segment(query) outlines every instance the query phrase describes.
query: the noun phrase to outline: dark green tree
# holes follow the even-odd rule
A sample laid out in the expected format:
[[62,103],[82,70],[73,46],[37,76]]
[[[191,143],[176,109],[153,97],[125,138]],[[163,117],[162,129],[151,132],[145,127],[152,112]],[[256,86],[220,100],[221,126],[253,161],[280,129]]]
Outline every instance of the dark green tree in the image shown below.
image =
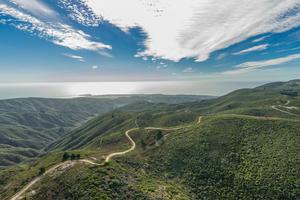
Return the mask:
[[39,175],[43,175],[45,172],[46,171],[44,167],[41,167],[39,171]]
[[63,156],[62,160],[65,161],[69,159],[70,157],[70,156],[66,151],[63,155]]
[[162,139],[163,137],[163,135],[161,131],[159,130],[156,135],[156,141],[158,141]]
[[71,154],[71,160],[75,160],[76,159],[76,155],[75,154]]

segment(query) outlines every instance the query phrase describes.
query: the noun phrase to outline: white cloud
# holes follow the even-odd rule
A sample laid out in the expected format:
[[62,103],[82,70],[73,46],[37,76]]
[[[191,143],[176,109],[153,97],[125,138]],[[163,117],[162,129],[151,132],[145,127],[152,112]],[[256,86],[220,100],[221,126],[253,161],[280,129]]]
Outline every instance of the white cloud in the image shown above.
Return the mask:
[[234,53],[232,54],[234,55],[238,55],[245,54],[251,52],[258,51],[262,51],[267,49],[269,45],[267,44],[264,44],[256,46],[246,49],[245,49],[241,51]]
[[121,28],[125,31],[132,27],[140,27],[144,30],[148,37],[145,42],[146,50],[138,53],[143,56],[152,56],[177,61],[183,58],[195,57],[197,61],[203,61],[207,59],[213,51],[222,49],[251,37],[261,34],[272,32],[282,32],[300,25],[300,4],[299,0],[261,0],[257,1],[249,0],[232,0],[228,1],[220,0],[188,0],[184,1],[180,0],[129,0],[125,1],[115,0],[80,0],[84,5],[90,8],[92,12]]
[[291,55],[284,57],[273,59],[260,61],[250,62],[246,62],[235,66],[236,69],[224,72],[221,74],[226,74],[231,75],[240,74],[250,72],[261,69],[266,67],[273,66],[285,63],[298,59],[300,59],[300,54],[293,54],[295,55]]
[[194,72],[192,67],[188,67],[186,68],[181,72],[187,73],[191,73]]
[[86,5],[85,1],[77,0],[58,0],[58,5],[67,12],[70,18],[77,22],[86,26],[98,26],[101,21],[101,17],[94,14],[92,10]]
[[295,48],[284,49],[276,51],[280,53],[281,52],[285,52],[299,50],[300,48],[300,47],[293,47]]
[[95,65],[94,65],[90,68],[94,69],[94,70],[99,68],[99,66]]
[[68,54],[62,54],[65,56],[70,58],[75,59],[81,62],[85,62],[85,61],[84,57],[78,55]]
[[90,35],[86,34],[82,30],[77,30],[68,25],[64,24],[60,22],[50,22],[44,21],[38,18],[26,13],[19,9],[0,2],[0,16],[11,16],[16,20],[5,21],[9,24],[21,30],[29,32],[43,38],[47,39],[55,44],[69,48],[75,50],[85,49],[86,50],[96,51],[100,53],[105,49],[111,49],[111,46],[98,42],[92,41]]
[[223,53],[219,54],[216,58],[216,60],[221,60],[227,56],[227,53]]
[[269,37],[269,35],[267,36],[263,36],[253,40],[252,42],[255,43],[262,41],[267,38]]
[[41,15],[45,16],[45,15],[49,17],[50,16],[54,17],[56,14],[55,12],[46,5],[39,0],[29,0],[31,1],[25,0],[11,0],[9,1],[16,5],[26,10],[35,15],[37,15],[41,16]]

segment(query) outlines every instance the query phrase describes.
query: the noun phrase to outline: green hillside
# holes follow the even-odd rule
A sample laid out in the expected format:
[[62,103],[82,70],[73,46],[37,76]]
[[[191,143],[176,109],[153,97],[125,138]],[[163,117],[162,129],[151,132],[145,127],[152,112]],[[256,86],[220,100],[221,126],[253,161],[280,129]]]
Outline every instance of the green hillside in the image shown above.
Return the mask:
[[92,96],[84,98],[64,99],[52,99],[32,98],[18,99],[0,100],[0,167],[9,166],[31,158],[34,159],[40,154],[45,153],[44,148],[51,144],[85,121],[95,116],[104,114],[116,108],[137,102],[167,102],[171,103],[200,101],[204,99],[213,98],[208,96],[184,95],[175,96],[165,95],[117,95],[113,96]]
[[178,180],[189,188],[196,199],[297,199],[300,195],[299,179],[300,175],[300,157],[299,153],[300,147],[300,128],[299,121],[261,119],[235,115],[231,116],[223,115],[206,118],[201,125],[181,132],[174,133],[165,143],[161,148],[143,153],[150,166],[149,171],[153,173],[161,173],[166,180]]
[[63,135],[71,129],[88,119],[96,115],[102,114],[115,108],[116,104],[107,100],[100,100],[84,98],[72,99],[47,99],[29,98],[27,99],[18,99],[4,100],[0,101],[0,131],[0,166],[6,166],[21,162],[27,158],[35,158],[39,153],[43,153],[43,148]]
[[[289,100],[291,105],[296,106],[300,106],[300,80],[295,80],[287,82],[280,82],[267,84],[253,89],[244,89],[238,90],[216,99],[204,101],[200,103],[194,103],[191,109],[196,110],[200,112],[209,114],[218,112],[247,114],[261,116],[273,116],[274,114],[278,116],[283,113],[274,113],[270,106],[275,105],[283,105]],[[293,92],[298,93],[295,96]],[[298,113],[300,114],[299,110]]]
[[[41,167],[49,169],[56,164],[61,163],[64,152],[71,154],[80,154],[81,158],[92,163],[74,161],[46,175],[26,193],[26,199],[163,199],[298,199],[300,195],[300,114],[298,110],[300,103],[298,94],[300,81],[296,80],[285,83],[274,83],[251,89],[239,90],[219,98],[205,101],[173,104],[146,102],[138,102],[122,107],[90,120],[81,126],[66,134],[46,148],[49,153],[32,165],[28,164],[20,165],[0,171],[0,189],[1,199],[8,199],[37,176]],[[136,145],[135,149],[119,157],[114,157],[106,165],[98,167],[97,163],[102,163],[108,154],[128,150],[131,146],[124,132],[138,126],[139,128],[129,133]],[[154,129],[159,127],[171,128],[159,130]]]

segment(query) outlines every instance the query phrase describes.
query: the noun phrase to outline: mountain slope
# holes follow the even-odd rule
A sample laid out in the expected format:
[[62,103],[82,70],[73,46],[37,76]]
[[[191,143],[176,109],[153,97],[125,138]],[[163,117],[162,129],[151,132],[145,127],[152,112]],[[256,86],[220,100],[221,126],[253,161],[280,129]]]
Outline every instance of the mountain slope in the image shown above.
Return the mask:
[[[31,166],[19,166],[0,172],[0,193],[3,199],[10,197],[38,174],[40,167],[49,168],[62,160],[62,156],[64,152],[80,154],[81,158],[101,163],[108,154],[128,149],[132,146],[123,133],[138,125],[140,128],[130,133],[137,146],[134,150],[122,156],[113,158],[107,165],[97,166],[74,161],[72,164],[43,177],[39,184],[34,185],[26,194],[27,199],[84,199],[88,198],[111,199],[285,199],[297,199],[300,195],[299,179],[300,175],[300,116],[297,109],[300,101],[298,95],[289,92],[297,90],[299,81],[290,82],[270,84],[256,88],[236,91],[220,98],[202,102],[183,103],[174,105],[147,103],[143,102],[123,107],[91,120],[67,134],[48,148],[53,151]],[[177,127],[169,130],[159,129],[162,127]],[[293,115],[279,110],[288,110]],[[150,126],[155,128],[151,130],[146,128]]]
[[149,169],[151,172],[163,174],[167,180],[175,180],[179,179],[184,184],[189,186],[196,199],[296,199],[300,194],[299,181],[300,157],[299,153],[300,147],[300,128],[299,121],[293,121],[277,119],[262,119],[236,115],[230,116],[225,115],[223,116],[217,116],[204,119],[201,125],[184,131],[173,134],[169,138],[161,148],[158,148],[154,151],[149,151],[144,154],[149,164]]
[[57,140],[67,133],[72,129],[87,120],[97,115],[101,115],[116,108],[137,102],[167,102],[172,103],[181,102],[200,101],[211,97],[206,96],[186,95],[173,96],[167,95],[113,95],[109,96],[92,96],[83,98],[65,99],[52,99],[32,98],[18,99],[0,100],[0,167],[9,166],[27,159],[28,158],[36,158],[37,155],[44,153],[43,149],[51,143]]
[[[137,149],[123,157],[115,158],[108,166],[94,166],[86,164],[75,164],[47,176],[37,185],[32,188],[36,193],[28,199],[54,199],[59,192],[59,199],[83,199],[88,196],[95,198],[101,196],[105,199],[232,199],[296,199],[300,195],[299,180],[299,170],[300,128],[299,121],[279,118],[265,118],[231,114],[218,115],[205,117],[199,125],[195,123],[179,130],[169,131],[162,131],[163,141],[157,141],[157,131],[148,131],[143,129],[133,132],[131,136],[137,144]],[[89,152],[80,150],[74,152],[80,152],[85,158],[97,157],[98,159],[110,152],[120,151],[115,148],[127,149],[129,144],[125,137],[120,138],[120,134],[103,140],[107,140],[101,149]],[[36,174],[41,164],[36,164]],[[115,144],[119,147],[110,147]]]

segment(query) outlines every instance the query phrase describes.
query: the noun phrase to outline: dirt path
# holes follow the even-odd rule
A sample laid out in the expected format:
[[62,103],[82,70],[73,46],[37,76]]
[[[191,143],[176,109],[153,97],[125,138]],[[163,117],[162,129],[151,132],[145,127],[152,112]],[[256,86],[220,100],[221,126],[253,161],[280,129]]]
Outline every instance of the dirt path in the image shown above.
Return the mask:
[[138,128],[134,128],[129,130],[128,129],[125,133],[126,138],[127,137],[130,142],[132,146],[127,150],[119,152],[112,153],[107,156],[105,160],[105,163],[108,163],[112,157],[123,155],[128,153],[132,151],[136,148],[136,144],[132,138],[131,138],[129,134],[132,131],[140,129]]
[[[155,127],[147,127],[143,129],[147,130],[158,130],[171,131],[178,130],[188,127],[192,126],[190,125],[186,125],[188,126],[182,126],[173,128],[169,128]],[[198,120],[196,124],[200,124],[202,120],[202,116],[200,116],[199,115]]]
[[42,175],[38,177],[37,177],[30,182],[21,190],[12,197],[11,200],[16,200],[22,198],[22,196],[21,195],[25,193],[30,187],[40,180],[43,176],[48,174],[50,173],[56,169],[62,166],[66,165],[70,162],[72,161],[67,161],[62,163],[61,163],[54,166],[49,169]]
[[66,167],[71,164],[81,163],[85,163],[98,166],[103,166],[110,161],[111,158],[115,156],[123,155],[129,152],[134,150],[136,147],[136,145],[132,138],[129,135],[130,132],[134,130],[136,130],[139,128],[132,128],[134,129],[127,130],[125,134],[127,138],[128,138],[132,145],[130,148],[130,149],[120,152],[112,153],[108,155],[103,163],[97,163],[87,159],[82,159],[74,161],[66,161],[58,164],[54,166],[47,170],[46,171],[44,174],[35,178],[25,186],[9,200],[16,200],[21,199],[24,197],[22,195],[28,191],[34,184],[41,180],[42,177],[52,172],[61,167]]
[[[130,129],[125,132],[125,135],[130,142],[131,143],[131,147],[125,151],[115,152],[107,155],[104,162],[102,163],[97,163],[87,159],[83,159],[75,161],[66,161],[62,163],[56,165],[47,170],[44,174],[40,176],[35,178],[25,186],[9,200],[14,200],[23,199],[22,195],[25,193],[36,183],[44,176],[52,172],[61,167],[66,167],[70,165],[71,164],[81,163],[85,163],[98,166],[103,166],[110,161],[113,157],[120,156],[124,155],[136,149],[136,144],[134,140],[130,137],[129,133],[136,130],[140,130],[139,129],[137,122],[135,122],[136,128],[134,128]],[[289,100],[288,102],[283,105],[285,106],[279,105],[277,105],[271,106],[271,108],[280,112],[285,113],[290,115],[294,115],[298,116],[299,115],[283,110],[277,107],[282,107],[288,109],[299,109],[296,107],[288,107],[288,106],[290,102]],[[149,127],[143,128],[146,130],[156,130],[173,131],[182,129],[188,127],[192,125],[188,125],[186,126],[177,127],[173,128],[153,127]],[[196,124],[200,124],[202,120],[202,116],[199,116]]]
[[202,116],[199,116],[198,119],[197,124],[200,124],[202,120]]
[[129,130],[128,129],[125,133],[126,138],[127,137],[131,144],[131,147],[128,149],[124,151],[112,153],[108,155],[103,163],[97,163],[87,159],[83,159],[74,161],[67,161],[56,165],[47,170],[46,171],[43,175],[40,176],[35,178],[25,186],[17,193],[10,199],[12,200],[16,200],[24,198],[21,196],[28,191],[34,184],[41,180],[42,177],[52,172],[61,167],[66,167],[71,164],[81,163],[85,163],[98,166],[103,166],[110,161],[110,159],[116,156],[120,156],[128,153],[132,151],[136,148],[136,144],[129,134],[132,131],[140,129],[138,128],[134,128]]
[[295,110],[299,109],[298,107],[288,106],[290,103],[289,99],[284,105],[275,105],[271,106],[271,108],[277,111],[287,114],[295,116],[299,116],[299,115],[288,111],[280,109],[282,108],[290,110]]
[[160,130],[171,131],[178,130],[184,128],[184,127],[169,128],[154,127],[147,127],[143,129],[148,130]]
[[[134,128],[130,129],[125,132],[125,135],[130,142],[132,146],[128,149],[124,151],[116,152],[110,154],[106,156],[105,161],[102,163],[97,163],[87,159],[82,159],[74,161],[66,161],[58,164],[54,166],[47,170],[44,174],[40,176],[35,178],[25,186],[17,193],[9,200],[18,200],[23,198],[23,194],[25,193],[36,183],[44,176],[52,172],[61,167],[66,167],[70,165],[71,164],[81,163],[85,163],[98,166],[103,166],[110,161],[113,157],[120,156],[124,155],[136,149],[136,144],[134,140],[130,137],[129,133],[136,130],[139,130],[139,128],[136,120],[135,122],[136,128]],[[149,130],[159,130],[172,131],[181,129],[186,127],[188,126],[182,126],[180,127],[171,128],[151,127],[147,127],[144,129]],[[197,123],[198,125],[201,121],[202,117],[199,117]]]
[[21,196],[28,191],[27,190],[33,186],[36,183],[40,180],[42,179],[42,177],[52,172],[61,167],[63,168],[73,164],[80,163],[85,163],[93,165],[102,166],[106,163],[101,163],[101,164],[93,162],[89,160],[85,159],[81,159],[81,160],[70,161],[66,161],[53,166],[49,169],[42,175],[35,178],[25,186],[9,200],[16,200],[24,198]]

